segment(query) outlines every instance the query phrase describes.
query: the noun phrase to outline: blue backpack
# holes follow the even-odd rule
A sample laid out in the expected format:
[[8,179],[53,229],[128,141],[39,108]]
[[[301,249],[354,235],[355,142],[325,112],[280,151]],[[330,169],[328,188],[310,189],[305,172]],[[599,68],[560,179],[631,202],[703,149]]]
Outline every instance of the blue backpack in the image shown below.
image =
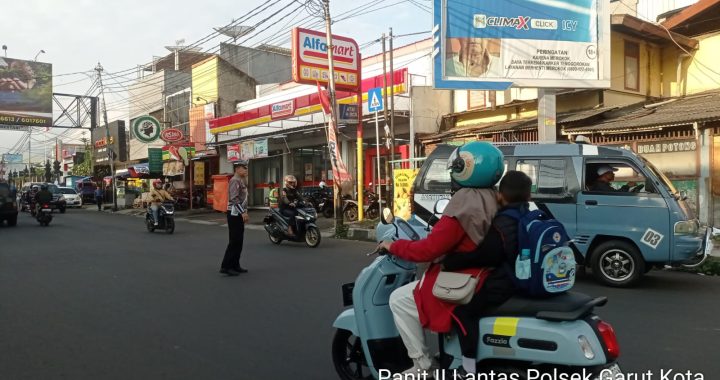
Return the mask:
[[517,289],[524,295],[536,297],[541,297],[561,293],[571,289],[575,282],[576,264],[573,250],[568,246],[569,239],[563,225],[558,220],[547,218],[541,210],[535,210],[524,213],[517,209],[508,209],[500,213],[518,221],[518,253],[512,269],[512,262],[506,264],[506,268],[513,279]]

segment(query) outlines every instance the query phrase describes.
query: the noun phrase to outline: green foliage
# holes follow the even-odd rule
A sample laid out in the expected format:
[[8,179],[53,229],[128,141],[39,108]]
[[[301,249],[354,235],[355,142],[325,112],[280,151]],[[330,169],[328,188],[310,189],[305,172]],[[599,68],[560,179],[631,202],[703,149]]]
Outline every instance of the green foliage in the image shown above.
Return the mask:
[[92,150],[88,144],[86,144],[85,149],[83,162],[79,163],[80,164],[75,165],[72,171],[73,175],[82,176],[89,176],[93,175],[93,157]]
[[710,276],[720,276],[720,257],[709,256],[703,264],[695,268],[687,269],[685,270],[688,272],[702,274]]

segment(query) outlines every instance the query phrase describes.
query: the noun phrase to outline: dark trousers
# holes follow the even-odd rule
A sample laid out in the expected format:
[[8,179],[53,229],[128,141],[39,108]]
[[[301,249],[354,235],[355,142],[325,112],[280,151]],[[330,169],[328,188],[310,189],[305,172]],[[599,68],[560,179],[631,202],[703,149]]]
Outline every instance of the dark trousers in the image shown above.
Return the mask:
[[95,197],[98,209],[99,210],[103,209],[102,208],[103,202],[103,197]]
[[229,236],[229,241],[221,266],[222,269],[236,269],[240,268],[240,257],[242,252],[244,236],[244,223],[241,215],[233,216],[228,211],[227,216]]
[[465,331],[465,335],[456,320],[454,322],[458,336],[462,354],[464,357],[473,358],[477,356],[477,350],[479,338],[479,319],[488,314],[489,310],[505,302],[512,296],[512,292],[496,291],[488,291],[484,288],[472,298],[468,304],[458,306],[454,309],[453,313],[460,322]]

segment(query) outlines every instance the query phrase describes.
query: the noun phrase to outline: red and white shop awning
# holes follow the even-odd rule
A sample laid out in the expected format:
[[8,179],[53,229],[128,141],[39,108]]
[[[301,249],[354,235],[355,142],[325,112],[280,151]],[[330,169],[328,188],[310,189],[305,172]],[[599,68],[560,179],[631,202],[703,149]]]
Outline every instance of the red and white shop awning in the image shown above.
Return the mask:
[[[273,121],[289,119],[295,117],[321,112],[320,97],[315,91],[314,93],[295,97],[279,101],[275,100],[271,103],[264,105],[228,116],[210,120],[209,127],[211,133],[216,134],[269,123]],[[394,88],[394,94],[400,94],[407,92],[408,69],[404,68],[393,72]],[[373,77],[362,80],[363,102],[367,102],[367,90],[383,86],[383,75]],[[345,91],[336,91],[338,104],[352,104],[357,103],[357,94]],[[386,82],[391,83],[389,73]],[[390,87],[385,88],[389,92]]]

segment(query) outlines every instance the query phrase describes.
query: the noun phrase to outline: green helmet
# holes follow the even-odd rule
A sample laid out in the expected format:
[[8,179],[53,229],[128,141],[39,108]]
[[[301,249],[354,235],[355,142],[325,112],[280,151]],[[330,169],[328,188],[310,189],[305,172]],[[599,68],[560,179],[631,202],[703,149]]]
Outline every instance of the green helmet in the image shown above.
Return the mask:
[[495,185],[500,179],[504,171],[504,159],[503,155],[499,149],[489,143],[474,141],[466,144],[458,148],[453,152],[448,160],[448,167],[450,170],[452,180],[462,187],[479,188],[489,188]]

